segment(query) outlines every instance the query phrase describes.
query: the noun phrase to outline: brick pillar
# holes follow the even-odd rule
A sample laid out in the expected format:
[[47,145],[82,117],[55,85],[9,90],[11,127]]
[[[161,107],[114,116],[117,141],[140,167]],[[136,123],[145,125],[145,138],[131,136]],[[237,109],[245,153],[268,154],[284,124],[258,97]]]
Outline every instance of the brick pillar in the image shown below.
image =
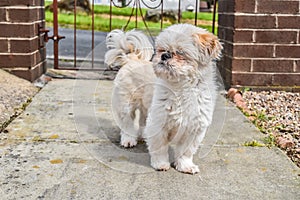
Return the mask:
[[224,56],[218,64],[218,66],[223,77],[226,87],[246,87],[264,89],[279,89],[299,91],[300,89],[300,4],[298,0],[283,1],[273,0],[219,0],[219,11],[218,34],[221,40],[224,44]]
[[45,26],[44,13],[44,0],[1,0],[0,3],[0,68],[4,69],[18,76],[28,80],[33,81],[43,74],[46,70],[46,51],[42,37],[39,33],[39,28]]

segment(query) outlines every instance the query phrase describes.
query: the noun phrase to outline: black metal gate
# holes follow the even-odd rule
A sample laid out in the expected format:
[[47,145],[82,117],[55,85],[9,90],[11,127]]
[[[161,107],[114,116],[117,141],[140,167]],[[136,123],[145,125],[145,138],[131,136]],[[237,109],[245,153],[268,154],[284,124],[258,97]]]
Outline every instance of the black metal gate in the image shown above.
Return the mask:
[[[66,38],[66,36],[60,35],[60,30],[58,18],[59,11],[58,4],[58,0],[53,0],[52,8],[53,12],[53,35],[46,38],[46,40],[53,40],[53,69],[82,70],[105,70],[104,66],[103,59],[95,62],[95,15],[94,11],[95,5],[95,0],[91,0],[90,7],[91,30],[89,32],[91,40],[89,45],[90,52],[88,61],[89,65],[82,65],[83,59],[78,57],[77,46],[77,32],[80,30],[77,30],[77,6],[74,6],[73,10],[74,16],[74,24],[72,25],[73,33],[70,37],[73,38]],[[125,31],[127,29],[130,22],[134,20],[135,22],[135,28],[139,28],[138,25],[138,20],[142,21],[145,27],[147,32],[152,33],[149,29],[148,23],[145,18],[145,14],[142,10],[142,7],[146,8],[150,10],[160,10],[160,31],[163,27],[164,19],[165,15],[164,0],[148,0],[149,1],[156,5],[151,5],[146,2],[147,0],[122,0],[120,5],[120,0],[110,0],[109,9],[110,9],[109,16],[109,30],[112,30],[113,18],[113,7],[123,8],[127,7],[131,7],[131,13],[128,17],[127,23],[122,27]],[[59,44],[62,39],[73,39],[73,55],[70,57],[61,59],[59,52]],[[199,10],[200,0],[194,0],[194,25],[198,26],[198,20]],[[177,13],[176,23],[181,23],[182,19],[181,16],[182,4],[183,0],[178,0],[178,9]],[[212,0],[213,2],[213,9],[212,32],[215,32],[216,0]],[[78,5],[80,0],[74,0],[74,5]]]

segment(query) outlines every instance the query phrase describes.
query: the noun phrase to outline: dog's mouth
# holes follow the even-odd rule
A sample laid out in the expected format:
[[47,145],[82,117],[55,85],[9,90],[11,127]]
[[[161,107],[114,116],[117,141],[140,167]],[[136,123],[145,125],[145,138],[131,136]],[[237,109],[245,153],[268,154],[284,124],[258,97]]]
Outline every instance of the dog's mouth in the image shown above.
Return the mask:
[[156,64],[154,68],[155,73],[158,77],[162,77],[161,78],[170,80],[178,77],[178,75],[176,71],[174,66],[172,66],[169,62],[161,60],[162,61],[160,61]]
[[164,70],[173,71],[174,71],[174,66],[172,66],[168,61],[164,61],[162,60],[158,62],[157,67],[163,68]]
[[158,66],[161,67],[168,67],[168,65],[167,61],[162,61],[162,60],[158,62]]

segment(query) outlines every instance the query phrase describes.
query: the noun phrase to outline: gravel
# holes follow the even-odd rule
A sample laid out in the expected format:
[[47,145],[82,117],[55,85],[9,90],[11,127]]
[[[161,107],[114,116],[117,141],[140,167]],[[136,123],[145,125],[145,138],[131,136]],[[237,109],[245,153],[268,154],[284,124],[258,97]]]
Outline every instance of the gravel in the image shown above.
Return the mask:
[[264,133],[266,133],[270,139],[269,142],[273,142],[279,147],[286,152],[286,153],[297,166],[300,167],[300,93],[294,93],[282,91],[264,91],[258,92],[248,91],[243,93],[243,98],[250,113],[249,119]]

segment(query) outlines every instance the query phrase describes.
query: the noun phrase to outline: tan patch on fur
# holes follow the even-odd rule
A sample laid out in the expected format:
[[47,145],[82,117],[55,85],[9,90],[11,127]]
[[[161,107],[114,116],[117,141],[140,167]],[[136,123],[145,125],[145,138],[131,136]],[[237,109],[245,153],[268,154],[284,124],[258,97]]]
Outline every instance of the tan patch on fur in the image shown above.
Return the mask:
[[129,44],[128,47],[130,53],[133,53],[134,51],[134,46],[131,44]]
[[175,54],[174,56],[173,54],[173,58],[177,60],[184,60],[185,58],[183,56]]
[[175,67],[182,67],[185,63],[185,61],[182,56],[174,54],[172,58],[170,59],[169,63]]
[[196,34],[197,39],[198,37],[199,43],[202,47],[207,48],[209,54],[214,58],[218,58],[219,55],[222,49],[222,46],[219,41],[217,36],[216,36],[211,33],[207,33],[203,34]]

